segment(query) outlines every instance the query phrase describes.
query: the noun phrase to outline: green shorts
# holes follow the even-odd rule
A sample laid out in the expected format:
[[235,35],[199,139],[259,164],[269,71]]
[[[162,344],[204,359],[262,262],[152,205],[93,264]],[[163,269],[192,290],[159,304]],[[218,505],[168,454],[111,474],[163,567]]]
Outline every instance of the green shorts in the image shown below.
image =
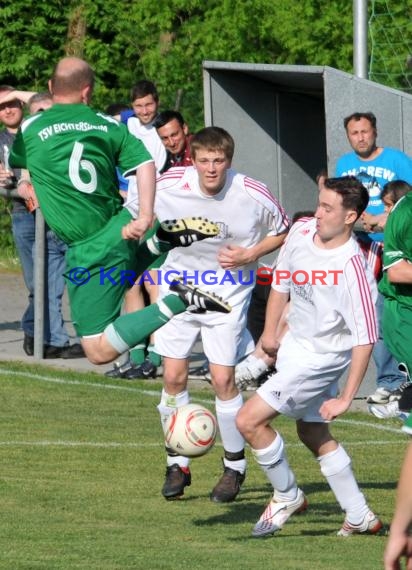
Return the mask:
[[131,214],[125,208],[115,216],[97,233],[82,241],[71,245],[66,255],[67,270],[65,275],[73,324],[79,337],[102,333],[107,326],[120,315],[122,304],[126,290],[132,286],[138,274],[138,252],[139,242],[135,240],[123,240],[121,234],[121,228],[131,220]]
[[409,371],[412,371],[412,353],[411,349],[412,327],[412,307],[399,304],[395,299],[385,298],[382,324],[383,326],[384,341],[389,350],[398,361],[407,365]]

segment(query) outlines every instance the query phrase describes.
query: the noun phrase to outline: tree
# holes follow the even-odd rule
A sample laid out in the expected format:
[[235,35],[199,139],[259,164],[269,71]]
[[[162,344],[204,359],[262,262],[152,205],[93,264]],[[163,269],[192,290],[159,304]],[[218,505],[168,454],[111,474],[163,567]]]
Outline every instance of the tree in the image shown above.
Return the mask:
[[[200,0],[140,0],[130,3],[113,0],[37,0],[31,9],[25,0],[3,0],[0,15],[3,25],[0,31],[0,73],[3,82],[15,84],[22,88],[45,89],[55,62],[64,55],[76,53],[89,61],[97,75],[94,103],[100,109],[115,101],[128,102],[131,85],[144,77],[153,80],[159,87],[162,108],[174,108],[177,104],[193,130],[203,125],[202,60],[237,62],[318,65],[327,65],[352,72],[353,42],[352,4],[345,0],[211,0],[207,2]],[[410,21],[404,11],[404,0],[391,0],[393,23]],[[390,67],[395,65],[388,45],[379,50]],[[402,76],[394,74],[396,86],[402,87]],[[370,0],[369,5],[371,9],[380,0]]]

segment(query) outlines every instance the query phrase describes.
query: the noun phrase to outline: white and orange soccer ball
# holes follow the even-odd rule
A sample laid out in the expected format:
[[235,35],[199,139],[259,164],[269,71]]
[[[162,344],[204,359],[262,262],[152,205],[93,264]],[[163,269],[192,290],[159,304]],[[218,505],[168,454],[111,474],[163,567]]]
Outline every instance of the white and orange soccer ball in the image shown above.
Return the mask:
[[217,422],[215,416],[208,409],[201,405],[191,403],[178,408],[170,415],[165,424],[165,444],[174,452],[187,457],[199,457],[206,454],[215,443],[217,431]]

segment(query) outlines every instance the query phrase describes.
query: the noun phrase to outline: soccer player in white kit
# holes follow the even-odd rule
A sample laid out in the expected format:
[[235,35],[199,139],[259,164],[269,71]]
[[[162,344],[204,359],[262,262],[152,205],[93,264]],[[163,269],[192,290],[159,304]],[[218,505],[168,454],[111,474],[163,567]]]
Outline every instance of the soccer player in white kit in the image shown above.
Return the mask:
[[[224,449],[224,473],[210,495],[214,502],[229,502],[235,500],[245,476],[246,464],[244,452],[244,440],[236,428],[235,418],[244,401],[234,382],[234,369],[240,348],[248,342],[253,350],[253,342],[246,328],[246,315],[249,298],[254,285],[257,260],[262,256],[281,247],[290,223],[286,214],[264,184],[230,169],[235,144],[229,133],[218,127],[207,127],[194,135],[191,141],[192,167],[170,169],[157,180],[155,210],[159,219],[173,215],[181,217],[183,212],[200,213],[215,220],[220,229],[220,235],[197,244],[195,248],[179,248],[169,254],[161,270],[161,291],[166,294],[168,281],[179,274],[187,281],[199,286],[207,283],[208,289],[229,302],[232,307],[232,312],[219,319],[207,312],[192,318],[187,314],[171,327],[166,325],[155,339],[156,350],[164,357],[164,387],[158,408],[163,424],[174,409],[190,402],[187,387],[189,357],[200,332],[205,353],[210,363],[211,380],[216,396],[216,414]],[[185,487],[192,483],[188,458],[174,454],[171,450],[167,450],[167,471],[162,493],[166,499],[174,499],[183,495]]]
[[[354,477],[350,458],[342,446],[331,435],[328,423],[348,410],[366,371],[373,346],[377,338],[376,316],[374,307],[377,294],[375,279],[352,232],[355,222],[368,204],[368,193],[360,182],[353,177],[327,179],[319,194],[319,203],[314,218],[297,222],[293,225],[280,253],[273,277],[272,288],[267,305],[265,327],[261,339],[264,351],[273,356],[277,354],[276,371],[243,406],[237,417],[237,427],[251,447],[254,457],[266,475],[274,489],[273,497],[252,531],[253,536],[258,537],[278,532],[291,515],[306,510],[307,503],[304,493],[298,486],[285,454],[282,436],[270,426],[271,421],[281,414],[296,419],[298,437],[318,460],[321,470],[346,516],[338,535],[347,536],[356,533],[377,533],[382,527],[381,521],[370,509]],[[279,343],[275,333],[283,310],[289,299],[288,330]],[[338,380],[347,368],[348,376],[342,392],[338,395]]]

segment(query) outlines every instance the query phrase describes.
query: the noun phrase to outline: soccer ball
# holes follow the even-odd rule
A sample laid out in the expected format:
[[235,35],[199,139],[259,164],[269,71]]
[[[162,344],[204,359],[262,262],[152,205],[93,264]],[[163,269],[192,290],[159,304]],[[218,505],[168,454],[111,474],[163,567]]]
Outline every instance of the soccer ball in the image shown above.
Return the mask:
[[176,409],[168,418],[165,425],[165,444],[174,452],[187,457],[198,457],[207,453],[215,443],[217,428],[217,422],[215,417],[208,409],[201,405],[197,404],[188,404]]

